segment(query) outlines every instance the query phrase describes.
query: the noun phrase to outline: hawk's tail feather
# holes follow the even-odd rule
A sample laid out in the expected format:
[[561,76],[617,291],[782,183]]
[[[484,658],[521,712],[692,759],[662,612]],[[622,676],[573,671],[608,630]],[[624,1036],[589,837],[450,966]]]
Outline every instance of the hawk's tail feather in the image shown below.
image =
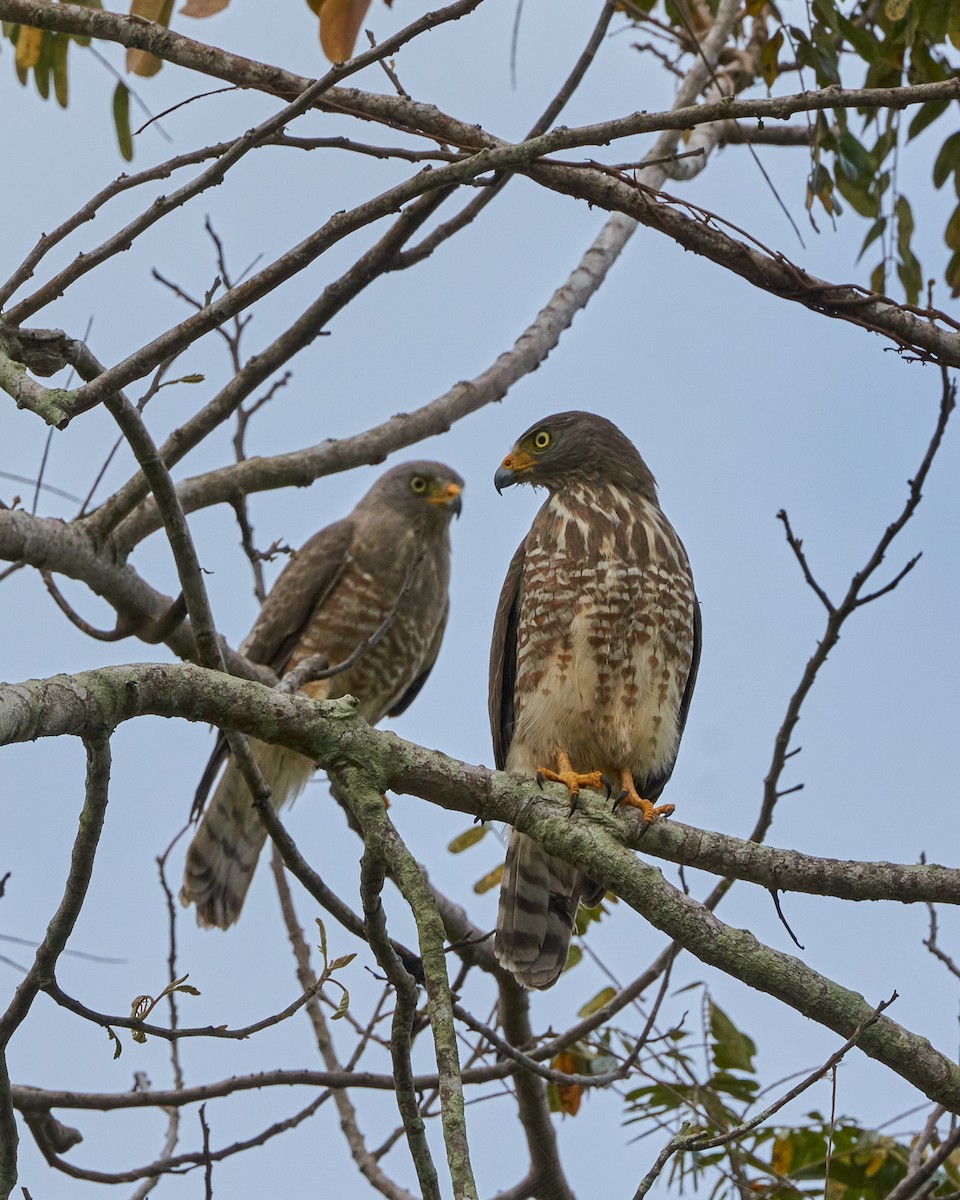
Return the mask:
[[[180,899],[182,904],[195,906],[199,926],[228,928],[239,916],[266,837],[266,832],[254,808],[248,786],[231,757],[187,851]],[[271,789],[273,805],[277,808],[297,798],[316,768],[312,760],[291,750],[250,739],[250,748],[265,781]]]
[[553,985],[565,966],[577,910],[583,892],[595,886],[572,866],[550,855],[534,840],[514,830],[510,835],[501,887],[495,949],[498,960],[524,987],[541,990]]

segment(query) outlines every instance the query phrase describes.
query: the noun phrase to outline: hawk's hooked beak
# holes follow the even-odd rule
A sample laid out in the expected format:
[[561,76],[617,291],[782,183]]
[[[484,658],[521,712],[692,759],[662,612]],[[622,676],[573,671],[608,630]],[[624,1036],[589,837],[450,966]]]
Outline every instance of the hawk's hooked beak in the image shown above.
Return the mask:
[[451,482],[429,497],[429,503],[444,506],[454,515],[459,518],[462,510],[462,502],[461,498],[462,486]]
[[495,473],[494,482],[497,492],[501,493],[503,489],[525,481],[520,476],[534,465],[534,459],[524,452],[514,448],[505,458]]

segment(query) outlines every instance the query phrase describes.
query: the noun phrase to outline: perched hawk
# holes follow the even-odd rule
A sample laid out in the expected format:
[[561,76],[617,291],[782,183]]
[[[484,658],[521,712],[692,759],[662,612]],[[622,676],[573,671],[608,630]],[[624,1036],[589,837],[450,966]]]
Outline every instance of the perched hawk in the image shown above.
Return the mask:
[[[551,416],[529,428],[509,453],[494,476],[498,491],[519,482],[545,487],[549,494],[511,562],[498,604],[491,653],[489,703],[496,767],[565,783],[574,802],[581,787],[617,789],[619,802],[640,807],[647,823],[674,806],[653,807],[673,770],[697,672],[700,647],[700,611],[684,546],[659,507],[653,476],[630,441],[611,422],[595,414],[574,411]],[[550,988],[564,967],[578,904],[596,905],[604,892],[574,867],[549,855],[528,836],[511,830],[501,888],[495,947],[500,962],[527,988]]]
[[[400,465],[383,474],[348,516],[313,535],[280,574],[242,648],[247,657],[282,674],[312,655],[321,654],[332,667],[344,662],[393,617],[382,636],[342,673],[304,685],[302,691],[315,700],[355,695],[361,715],[371,724],[403,712],[421,689],[436,659],[447,619],[451,517],[460,513],[463,479],[446,465],[422,461]],[[245,782],[222,737],[200,781],[196,804],[200,807],[225,759],[227,765],[187,853],[180,902],[196,905],[198,925],[226,928],[237,920],[266,836]],[[297,797],[316,768],[312,760],[286,748],[251,740],[251,748],[277,807]]]

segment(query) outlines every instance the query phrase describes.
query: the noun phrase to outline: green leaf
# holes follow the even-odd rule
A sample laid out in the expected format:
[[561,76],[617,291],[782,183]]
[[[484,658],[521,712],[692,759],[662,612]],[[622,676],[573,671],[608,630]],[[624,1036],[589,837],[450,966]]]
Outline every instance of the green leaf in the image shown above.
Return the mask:
[[600,1009],[616,996],[616,989],[611,986],[607,986],[598,993],[582,1007],[578,1011],[578,1017],[583,1018],[591,1015]]
[[453,854],[458,854],[476,844],[484,838],[490,826],[480,824],[473,826],[451,840],[448,845],[448,851]]
[[840,137],[838,152],[843,158],[853,176],[863,176],[872,178],[875,171],[875,161],[873,156],[859,140],[848,130],[844,130]]
[[185,981],[189,978],[189,974],[185,974],[184,976],[169,983],[159,994],[154,1002],[154,1005],[165,996],[175,992],[187,992],[192,994],[199,995],[199,991],[190,985],[185,986]]
[[38,93],[45,100],[49,98],[50,88],[50,73],[52,65],[52,49],[53,35],[45,32],[42,37],[39,56],[34,68],[34,78]]
[[879,199],[877,195],[863,186],[860,178],[851,179],[838,170],[836,177],[836,187],[841,196],[862,216],[868,218],[877,218],[879,213]]
[[914,138],[947,110],[950,101],[936,101],[922,104],[908,126],[907,137],[908,142]]
[[921,265],[912,252],[908,251],[897,265],[897,272],[909,303],[918,304],[923,284],[923,278]]
[[[598,905],[591,907],[580,905],[575,918],[575,932],[581,936],[585,933],[590,924],[600,922],[603,916],[607,914],[609,910],[605,906],[605,899]],[[613,902],[616,903],[616,897],[612,897]]]
[[910,244],[915,228],[915,224],[910,204],[906,197],[902,194],[897,197],[894,208],[897,219],[898,235],[897,242],[899,251],[903,254],[909,252]]
[[951,173],[957,172],[960,176],[960,131],[949,136],[943,144],[936,158],[933,169],[933,181],[937,189],[941,187]]
[[316,918],[316,923],[318,927],[319,939],[319,947],[323,961],[325,970],[327,970],[328,960],[327,941],[324,923],[320,918]]
[[119,82],[115,90],[113,100],[113,113],[119,149],[121,155],[125,161],[133,161],[133,146],[129,120],[129,92],[125,84]]
[[887,217],[879,217],[872,225],[865,238],[857,259],[858,263],[868,248],[876,239],[882,235],[885,230],[887,222]]
[[567,958],[563,970],[568,971],[577,965],[582,960],[582,950],[580,946],[573,942],[568,949]]
[[350,1000],[349,993],[346,988],[343,988],[341,998],[336,1011],[330,1019],[335,1020],[342,1019],[348,1011]]
[[857,25],[842,14],[838,13],[837,21],[840,32],[860,57],[867,63],[875,62],[880,52],[880,43],[867,26],[861,26]]
[[734,1069],[750,1072],[754,1070],[753,1057],[756,1052],[756,1046],[751,1038],[737,1029],[731,1020],[720,1008],[710,1001],[709,1006],[710,1019],[709,1024],[710,1033],[713,1040],[713,1056],[714,1064],[718,1070]]
[[886,265],[885,261],[881,260],[870,274],[870,288],[873,293],[883,294],[886,292]]
[[329,966],[329,971],[332,972],[348,965],[357,957],[356,952],[352,952],[338,957],[331,962]]
[[944,236],[945,243],[952,251],[960,250],[960,204],[952,214],[947,224]]
[[66,35],[58,34],[54,36],[52,68],[53,72],[55,96],[60,108],[66,108],[69,102],[67,58],[70,39]]

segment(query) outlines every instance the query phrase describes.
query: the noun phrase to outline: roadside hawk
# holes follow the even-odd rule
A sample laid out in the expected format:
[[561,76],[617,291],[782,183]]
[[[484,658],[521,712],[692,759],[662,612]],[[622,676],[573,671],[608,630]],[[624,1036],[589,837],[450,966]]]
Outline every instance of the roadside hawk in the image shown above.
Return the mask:
[[[497,490],[522,482],[546,488],[549,494],[509,566],[497,609],[491,652],[489,704],[496,767],[565,783],[574,804],[581,787],[616,789],[618,802],[640,807],[645,823],[673,811],[673,805],[654,806],[673,770],[697,672],[700,648],[700,613],[685,549],[659,506],[654,478],[634,446],[608,419],[577,410],[546,417],[523,434],[494,475]],[[551,856],[528,836],[512,830],[501,885],[495,949],[500,962],[527,988],[550,988],[563,969],[579,903],[597,905],[604,891],[572,866]]]
[[[372,639],[354,664],[328,679],[307,683],[300,691],[314,699],[331,699],[351,694],[359,700],[359,713],[371,724],[403,712],[420,691],[436,659],[447,619],[450,557],[449,523],[460,510],[463,479],[448,467],[437,462],[419,461],[399,465],[382,475],[349,515],[312,536],[278,576],[241,651],[281,675],[317,653],[335,668]],[[198,925],[227,928],[238,918],[266,836],[247,787],[222,735],[199,784],[194,810],[198,812],[224,760],[227,764],[187,853],[180,899],[184,905],[195,904]],[[312,760],[291,750],[251,739],[250,745],[277,808],[294,799],[303,789],[316,768]]]

